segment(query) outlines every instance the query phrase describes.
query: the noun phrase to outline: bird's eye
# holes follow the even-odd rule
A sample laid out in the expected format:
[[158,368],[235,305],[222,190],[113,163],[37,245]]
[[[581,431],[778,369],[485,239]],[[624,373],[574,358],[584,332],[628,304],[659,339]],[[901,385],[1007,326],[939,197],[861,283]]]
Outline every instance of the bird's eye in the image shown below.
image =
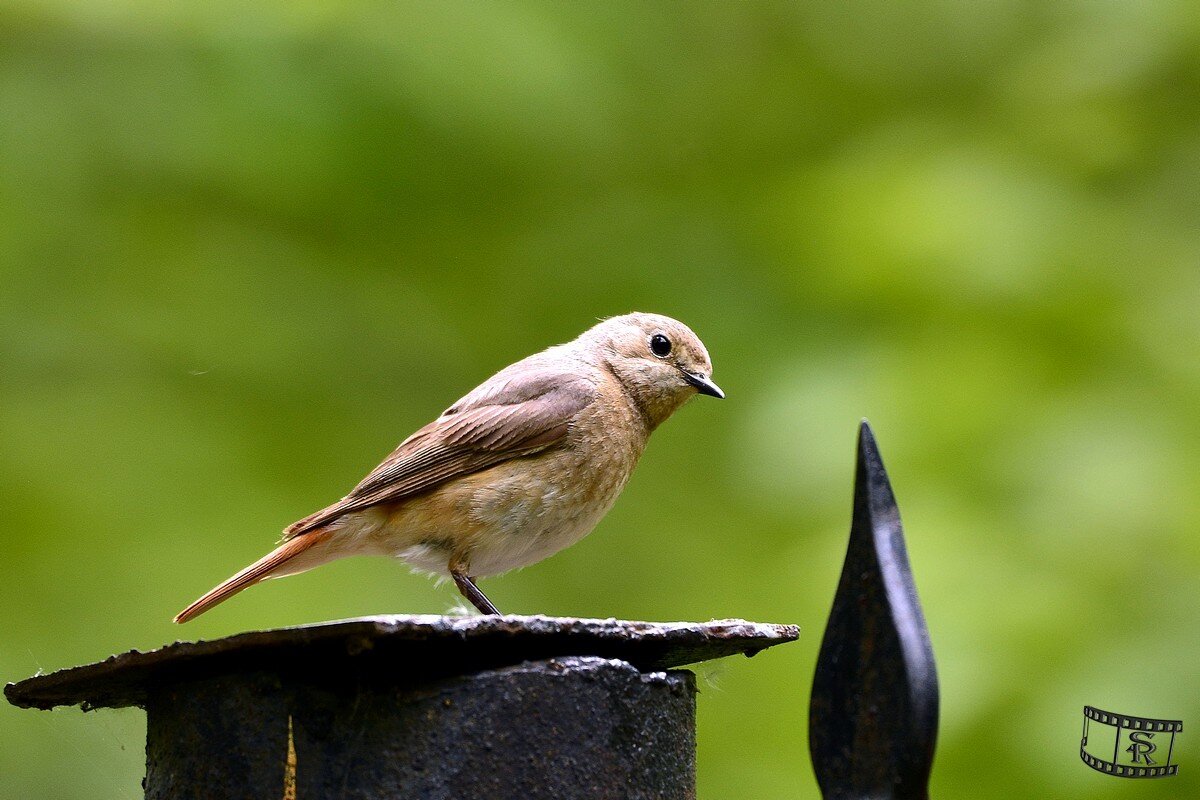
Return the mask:
[[670,340],[664,334],[656,333],[650,337],[650,348],[655,357],[664,358],[670,354],[672,347]]

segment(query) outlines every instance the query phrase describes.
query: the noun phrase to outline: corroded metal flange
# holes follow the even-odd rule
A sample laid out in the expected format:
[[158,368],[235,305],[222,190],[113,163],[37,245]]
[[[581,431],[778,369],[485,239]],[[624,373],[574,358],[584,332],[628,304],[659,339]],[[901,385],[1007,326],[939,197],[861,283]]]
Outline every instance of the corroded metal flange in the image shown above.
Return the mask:
[[348,657],[362,674],[385,674],[392,680],[429,680],[564,656],[591,656],[624,660],[645,673],[741,653],[748,655],[798,638],[798,627],[731,620],[668,623],[530,616],[453,617],[430,615],[368,617],[246,633],[210,641],[180,642],[147,652],[131,651],[94,663],[33,677],[5,686],[5,697],[19,707],[46,709],[64,705],[82,705],[85,709],[144,705],[148,688],[225,674],[265,669],[283,674],[318,676],[336,666],[342,670]]

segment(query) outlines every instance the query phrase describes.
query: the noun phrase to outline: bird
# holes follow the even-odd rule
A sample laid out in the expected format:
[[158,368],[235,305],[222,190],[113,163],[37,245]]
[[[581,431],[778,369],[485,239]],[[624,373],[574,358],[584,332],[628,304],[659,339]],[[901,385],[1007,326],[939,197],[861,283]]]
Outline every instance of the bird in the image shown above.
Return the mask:
[[402,442],[348,494],[336,502],[286,527],[277,548],[197,599],[174,618],[176,624],[188,621],[262,580],[297,574],[353,554],[397,557],[416,570],[451,578],[462,595],[484,615],[500,614],[475,581],[540,561],[586,537],[614,504],[642,454],[651,433],[687,401],[698,394],[724,399],[724,393],[712,380],[712,361],[703,343],[687,325],[664,315],[636,312],[603,319],[571,341],[550,347],[500,370]]

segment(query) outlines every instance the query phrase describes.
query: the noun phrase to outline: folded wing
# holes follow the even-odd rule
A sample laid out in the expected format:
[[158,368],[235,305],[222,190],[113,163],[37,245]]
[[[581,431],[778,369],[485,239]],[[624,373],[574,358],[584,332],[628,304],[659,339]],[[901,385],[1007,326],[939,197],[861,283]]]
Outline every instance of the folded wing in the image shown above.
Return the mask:
[[405,440],[349,494],[336,503],[289,526],[284,532],[285,540],[322,527],[345,514],[382,503],[394,502],[432,489],[456,477],[478,471],[513,458],[531,455],[561,442],[574,418],[594,400],[596,389],[593,383],[575,374],[550,367],[518,364],[496,375],[447,410],[443,415]]

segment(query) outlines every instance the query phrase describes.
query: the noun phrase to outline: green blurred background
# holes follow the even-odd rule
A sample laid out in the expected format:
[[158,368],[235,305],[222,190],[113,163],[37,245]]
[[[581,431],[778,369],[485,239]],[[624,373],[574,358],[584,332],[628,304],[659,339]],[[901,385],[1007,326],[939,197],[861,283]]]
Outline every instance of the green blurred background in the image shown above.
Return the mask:
[[[805,742],[808,686],[846,543],[856,422],[871,419],[895,484],[940,668],[943,711],[932,791],[941,798],[1200,796],[1200,486],[1200,16],[1189,2],[411,4],[46,2],[0,4],[0,501],[5,513],[0,612],[0,679],[9,680],[174,640],[373,613],[446,612],[458,595],[385,560],[355,559],[254,589],[182,630],[169,620],[188,600],[268,550],[282,526],[342,495],[402,438],[503,364],[578,333],[599,316],[646,309],[681,317],[706,340],[729,400],[693,402],[658,432],[627,491],[593,536],[549,561],[484,584],[497,605],[511,612],[669,620],[735,617],[801,624],[801,642],[761,656],[706,665],[698,709],[701,798],[816,798]],[[140,798],[142,712],[22,711],[0,704],[0,795],[6,798]],[[1093,773],[1077,759],[1084,703],[1128,714],[1185,719],[1174,779],[1133,783]]]

